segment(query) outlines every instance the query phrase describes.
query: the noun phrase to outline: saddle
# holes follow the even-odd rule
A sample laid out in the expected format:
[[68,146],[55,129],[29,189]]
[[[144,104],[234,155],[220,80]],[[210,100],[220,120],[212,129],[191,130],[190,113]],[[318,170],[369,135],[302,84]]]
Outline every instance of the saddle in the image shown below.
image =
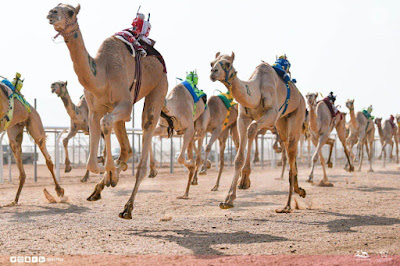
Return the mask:
[[329,98],[327,97],[322,100],[327,106],[332,116],[332,118],[336,117],[339,114],[341,114],[340,111],[336,110],[334,110],[333,106]]
[[227,114],[225,119],[224,119],[222,131],[225,130],[228,124],[231,110],[237,104],[234,100],[232,96],[225,93],[222,93],[217,96],[222,100],[222,101],[227,109]]
[[0,85],[1,90],[7,95],[8,99],[8,110],[4,117],[0,119],[0,124],[4,123],[4,130],[8,130],[7,129],[11,123],[14,113],[14,99],[16,99],[24,106],[28,113],[31,113],[31,108],[30,104],[26,101],[22,94],[16,91],[13,91],[11,87],[6,86],[4,82],[1,82]]
[[190,93],[193,98],[194,101],[194,105],[193,116],[195,115],[197,107],[197,102],[201,99],[202,99],[205,105],[205,110],[207,107],[207,95],[201,90],[195,87],[193,88],[191,84],[189,82],[185,81],[181,83]]
[[[146,52],[147,56],[155,56],[160,62],[163,66],[164,73],[167,73],[166,66],[165,62],[162,56],[153,46],[142,40],[137,38],[137,37],[133,32],[128,29],[122,31],[115,34],[114,36],[118,39],[123,42],[131,54],[135,56],[135,62],[136,64],[134,81],[131,86],[129,90],[132,91],[134,84],[135,86],[134,99],[133,103],[136,103],[139,94],[141,83],[141,70],[142,72],[141,62],[142,54],[137,50],[142,49]],[[154,44],[154,41],[151,43]]]

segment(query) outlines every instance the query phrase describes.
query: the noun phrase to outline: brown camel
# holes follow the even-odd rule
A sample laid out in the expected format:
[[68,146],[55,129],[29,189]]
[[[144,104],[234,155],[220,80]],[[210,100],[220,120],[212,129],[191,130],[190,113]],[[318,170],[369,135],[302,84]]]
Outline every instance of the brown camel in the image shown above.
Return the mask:
[[[86,168],[93,173],[100,173],[105,168],[97,163],[97,156],[100,136],[103,132],[106,146],[105,176],[88,199],[90,201],[101,199],[101,192],[105,186],[116,186],[119,178],[119,171],[127,169],[127,161],[133,154],[126,131],[124,123],[130,120],[134,100],[145,99],[142,117],[143,139],[143,150],[136,174],[135,186],[129,199],[119,217],[131,220],[134,200],[141,182],[146,175],[148,155],[151,145],[151,141],[156,124],[160,115],[168,88],[168,82],[163,64],[154,56],[147,56],[142,59],[142,78],[139,92],[135,95],[135,90],[131,89],[135,83],[135,58],[125,44],[115,37],[107,38],[100,47],[95,58],[91,57],[86,50],[81,32],[77,21],[80,5],[75,8],[70,5],[60,4],[49,11],[47,18],[59,35],[63,36],[70,53],[74,69],[84,90],[89,109],[90,149],[89,157]],[[121,148],[120,155],[115,164],[112,157],[111,138],[111,131],[114,130]]]
[[[178,163],[186,166],[189,171],[188,181],[184,195],[177,198],[182,199],[189,199],[189,192],[193,177],[200,167],[201,161],[201,151],[203,142],[206,132],[206,128],[210,118],[210,113],[209,108],[206,108],[206,104],[201,98],[196,104],[196,108],[193,98],[187,88],[181,84],[177,84],[166,97],[165,104],[168,115],[174,117],[174,128],[178,135],[183,135],[183,143],[177,159]],[[160,118],[156,129],[157,135],[164,135],[169,125],[164,117]],[[196,161],[194,161],[193,151],[195,148]],[[195,134],[197,138],[197,147],[195,147]],[[187,151],[188,160],[185,160],[185,154]],[[153,155],[150,159],[154,160]]]
[[394,142],[396,145],[396,163],[398,163],[398,143],[396,134],[397,130],[397,126],[391,123],[389,119],[385,120],[382,127],[382,118],[377,118],[375,119],[375,123],[377,126],[379,135],[382,148],[381,147],[381,152],[378,158],[382,158],[382,153],[383,155],[383,167],[386,167],[386,145],[388,145],[391,147],[390,158],[391,159],[393,158],[393,154]]
[[[212,189],[212,191],[218,191],[220,179],[222,173],[224,168],[224,153],[226,145],[226,141],[228,138],[230,131],[231,133],[233,141],[237,151],[239,144],[239,140],[236,123],[238,114],[237,104],[233,106],[228,110],[224,103],[219,96],[211,96],[208,101],[207,104],[210,114],[210,118],[207,127],[206,132],[212,133],[210,139],[206,147],[206,151],[205,156],[199,175],[205,175],[207,171],[209,160],[208,162],[208,157],[211,150],[213,144],[218,138],[219,144],[219,170],[215,186]],[[194,179],[197,181],[197,177],[195,175]]]
[[[355,114],[354,111],[354,99],[352,100],[347,100],[346,105],[350,112],[350,134],[348,138],[347,144],[349,149],[352,155],[352,149],[355,144],[357,144],[357,149],[360,160],[358,171],[362,171],[361,170],[363,159],[363,154],[364,150],[363,147],[365,146],[368,155],[370,166],[368,172],[373,172],[372,166],[373,144],[375,136],[375,129],[374,124],[371,119],[369,119],[360,111]],[[357,157],[353,155],[351,156],[353,163]]]
[[346,142],[345,115],[344,113],[340,113],[333,117],[327,103],[324,100],[317,102],[318,93],[308,93],[306,96],[309,107],[310,123],[310,130],[313,144],[316,146],[316,150],[312,158],[312,167],[308,182],[313,182],[314,170],[319,156],[320,161],[323,171],[323,178],[318,185],[321,186],[333,186],[333,184],[328,181],[327,175],[325,169],[325,161],[321,149],[328,139],[331,132],[336,128],[337,134],[344,148],[346,157],[350,166],[349,171],[352,172],[354,168],[350,160],[349,153],[347,149]]
[[[237,184],[240,173],[242,177],[240,187],[245,188],[250,187],[250,163],[251,147],[255,137],[259,129],[264,128],[273,129],[274,125],[276,126],[278,133],[282,139],[288,156],[290,169],[289,174],[289,192],[287,204],[284,208],[276,211],[286,213],[291,212],[291,201],[293,190],[304,198],[306,195],[306,191],[298,186],[296,159],[298,141],[300,137],[302,124],[304,120],[305,110],[305,102],[303,97],[292,82],[288,88],[272,67],[268,64],[263,62],[257,66],[249,81],[242,81],[237,77],[235,69],[233,67],[234,53],[230,56],[217,53],[214,60],[211,63],[211,73],[210,77],[212,81],[218,80],[224,84],[239,104],[238,128],[239,134],[239,148],[235,160],[235,170],[231,187],[225,201],[219,205],[224,209],[234,207],[233,203],[236,198]],[[246,162],[244,156],[244,151],[247,144],[247,149]],[[290,91],[290,100],[288,99],[289,93]]]
[[[54,166],[46,147],[46,136],[41,119],[35,108],[31,106],[27,109],[18,98],[19,97],[18,93],[13,93],[10,88],[0,83],[1,92],[0,93],[0,132],[7,131],[10,145],[13,152],[20,175],[19,176],[19,186],[14,201],[5,206],[13,206],[17,205],[26,177],[22,160],[22,150],[21,146],[23,138],[23,131],[25,127],[30,135],[38,146],[45,158],[47,167],[51,174],[54,181],[57,194],[60,198],[64,198],[64,190],[57,181],[54,172]],[[54,198],[48,199],[52,202],[55,202]]]
[[[67,81],[60,81],[52,83],[51,87],[51,91],[61,98],[69,116],[70,116],[71,120],[70,128],[67,136],[63,140],[63,144],[65,152],[65,172],[67,173],[72,170],[71,164],[69,158],[68,148],[68,144],[69,140],[75,136],[79,130],[83,131],[85,135],[89,135],[89,130],[88,115],[89,111],[87,103],[84,95],[80,100],[77,106],[73,103],[68,92],[67,87]],[[87,170],[84,176],[81,180],[81,182],[86,182],[89,177],[89,170]]]

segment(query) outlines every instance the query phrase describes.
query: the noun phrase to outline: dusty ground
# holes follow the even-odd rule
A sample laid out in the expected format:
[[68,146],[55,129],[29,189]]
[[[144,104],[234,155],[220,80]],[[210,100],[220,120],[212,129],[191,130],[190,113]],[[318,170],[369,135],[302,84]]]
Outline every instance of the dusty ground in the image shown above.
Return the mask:
[[[279,169],[253,167],[251,188],[245,191],[239,190],[234,209],[222,210],[217,206],[225,197],[231,182],[232,169],[227,169],[222,177],[220,191],[210,192],[215,182],[216,172],[210,170],[207,176],[200,176],[199,185],[192,187],[189,200],[180,200],[176,197],[182,195],[186,184],[186,173],[180,168],[173,174],[169,174],[167,169],[161,169],[155,179],[145,179],[142,183],[135,206],[133,220],[123,220],[118,217],[132,190],[135,180],[130,176],[123,176],[116,188],[105,188],[100,201],[86,202],[100,176],[92,175],[88,183],[79,182],[84,169],[75,169],[69,174],[62,174],[61,183],[69,199],[69,203],[52,204],[45,202],[42,191],[45,186],[55,196],[51,179],[43,167],[39,170],[39,183],[33,183],[33,169],[26,165],[28,180],[21,195],[19,207],[0,208],[0,255],[8,261],[9,255],[49,255],[53,256],[76,255],[151,255],[258,255],[291,254],[310,255],[354,255],[360,250],[376,255],[384,251],[390,255],[400,255],[400,173],[393,164],[381,169],[376,162],[375,173],[360,172],[354,175],[346,172],[340,167],[327,170],[333,184],[333,188],[317,187],[305,182],[310,168],[300,167],[300,186],[306,189],[308,197],[300,202],[312,209],[296,210],[290,214],[275,214],[274,209],[284,206],[287,198],[288,182],[274,179],[279,176]],[[9,203],[16,193],[18,175],[14,174],[13,182],[0,184],[0,206]],[[321,169],[317,168],[315,177],[317,182],[321,177]]]

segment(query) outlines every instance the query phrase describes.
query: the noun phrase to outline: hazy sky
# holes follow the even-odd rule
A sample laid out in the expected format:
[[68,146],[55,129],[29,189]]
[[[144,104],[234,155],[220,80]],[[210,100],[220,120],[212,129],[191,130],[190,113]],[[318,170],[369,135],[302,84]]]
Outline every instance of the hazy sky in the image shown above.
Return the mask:
[[[225,53],[236,52],[235,65],[239,78],[247,80],[261,59],[272,64],[277,54],[286,53],[292,65],[292,77],[296,78],[298,87],[303,94],[316,91],[326,95],[332,90],[337,94],[337,101],[345,111],[344,104],[347,98],[355,99],[356,111],[373,103],[375,115],[387,117],[391,114],[400,113],[400,92],[396,81],[399,61],[400,1],[351,1],[249,1],[216,0],[188,1],[72,1],[64,2],[72,5],[81,4],[78,20],[87,49],[93,57],[104,39],[129,26],[135,16],[138,6],[142,5],[141,11],[145,13],[151,12],[151,37],[157,41],[156,47],[164,56],[167,66],[170,89],[176,84],[175,77],[184,77],[186,71],[197,69],[199,76],[199,87],[212,96],[216,89],[226,90],[222,83],[209,81],[210,62],[218,51]],[[56,33],[46,18],[48,11],[58,4],[61,0],[51,1],[12,0],[3,2],[0,23],[2,38],[0,45],[0,75],[13,78],[16,71],[21,72],[25,80],[23,92],[29,102],[33,103],[35,97],[38,101],[38,110],[46,126],[69,126],[69,118],[60,99],[50,92],[50,83],[60,80],[68,80],[70,96],[76,102],[83,92],[73,69],[68,49],[60,37],[55,44],[51,39]],[[143,100],[136,109],[137,116],[141,115]]]

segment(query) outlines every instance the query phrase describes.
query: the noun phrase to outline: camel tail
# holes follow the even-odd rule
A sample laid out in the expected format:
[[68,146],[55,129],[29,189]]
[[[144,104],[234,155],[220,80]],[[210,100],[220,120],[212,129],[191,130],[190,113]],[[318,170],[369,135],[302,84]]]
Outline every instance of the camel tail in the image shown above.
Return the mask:
[[174,120],[176,120],[177,119],[173,116],[171,116],[167,115],[164,111],[161,111],[161,117],[165,119],[167,121],[168,125],[168,130],[167,128],[168,134],[168,138],[172,137],[174,129]]

